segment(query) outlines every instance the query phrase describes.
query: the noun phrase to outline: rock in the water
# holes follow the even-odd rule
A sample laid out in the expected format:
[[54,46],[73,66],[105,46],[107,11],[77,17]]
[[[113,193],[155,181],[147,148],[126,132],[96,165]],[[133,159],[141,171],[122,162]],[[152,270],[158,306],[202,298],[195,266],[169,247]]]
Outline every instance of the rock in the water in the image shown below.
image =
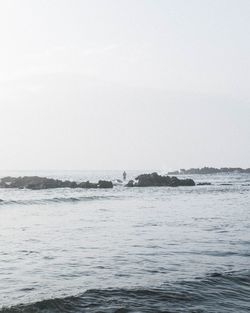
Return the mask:
[[201,182],[196,184],[198,185],[196,186],[200,186],[213,185],[209,182]]
[[98,188],[98,185],[96,183],[92,183],[88,181],[86,182],[82,182],[78,184],[78,187],[81,188],[91,189],[92,188]]
[[249,174],[250,172],[250,168],[245,168],[245,169],[238,167],[233,168],[229,167],[218,168],[208,167],[204,167],[202,168],[193,168],[185,170],[186,169],[181,169],[178,171],[169,172],[168,174],[170,175],[189,174],[187,175],[194,174],[200,174],[198,175],[207,174],[228,173],[244,173]]
[[35,190],[45,189],[60,188],[113,188],[112,182],[106,181],[99,181],[99,183],[90,183],[89,181],[85,182],[78,183],[73,181],[67,181],[69,180],[64,181],[56,179],[43,177],[33,176],[26,176],[22,177],[5,177],[0,180],[0,188],[14,188],[23,189],[23,188]]
[[147,187],[158,186],[156,187],[165,186],[173,187],[182,186],[195,186],[195,182],[191,179],[178,179],[177,177],[163,176],[157,174],[157,173],[154,173],[150,174],[144,174],[140,175],[136,178],[136,182],[131,181],[125,186],[130,187]]
[[131,180],[124,186],[129,187],[134,187],[134,182],[135,181]]
[[113,188],[113,183],[111,181],[99,180],[98,184],[98,188]]

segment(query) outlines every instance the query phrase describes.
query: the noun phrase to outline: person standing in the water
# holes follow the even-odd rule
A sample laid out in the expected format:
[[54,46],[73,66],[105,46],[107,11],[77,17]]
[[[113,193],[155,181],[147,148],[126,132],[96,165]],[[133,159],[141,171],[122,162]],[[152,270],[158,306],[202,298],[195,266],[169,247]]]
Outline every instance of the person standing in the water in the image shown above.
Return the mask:
[[123,180],[126,180],[126,177],[127,175],[125,171],[123,173]]

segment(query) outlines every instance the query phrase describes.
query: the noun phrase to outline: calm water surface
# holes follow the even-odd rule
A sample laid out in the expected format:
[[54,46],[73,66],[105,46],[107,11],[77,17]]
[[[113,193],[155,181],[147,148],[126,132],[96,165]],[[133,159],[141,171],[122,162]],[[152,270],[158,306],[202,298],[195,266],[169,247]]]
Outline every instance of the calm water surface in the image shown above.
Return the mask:
[[[58,189],[37,191],[0,189],[0,312],[249,312],[250,306],[250,175],[233,175],[215,175],[189,176],[197,182],[212,181],[212,186],[204,186],[169,188],[126,188],[120,184],[109,190]],[[5,173],[1,172],[0,176],[9,175],[13,176],[37,174],[43,176],[65,179],[97,181],[101,178],[115,180],[121,178],[121,172],[67,172]],[[138,173],[128,172],[129,180]]]

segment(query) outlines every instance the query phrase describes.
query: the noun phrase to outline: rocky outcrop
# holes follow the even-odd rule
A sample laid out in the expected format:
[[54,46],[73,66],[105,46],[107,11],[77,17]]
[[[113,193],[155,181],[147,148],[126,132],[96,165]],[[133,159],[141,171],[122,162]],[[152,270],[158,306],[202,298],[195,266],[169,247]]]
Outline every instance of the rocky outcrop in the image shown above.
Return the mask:
[[113,183],[111,181],[99,180],[98,184],[98,188],[106,188],[104,189],[109,188],[113,188]]
[[204,168],[193,168],[185,170],[186,169],[180,169],[180,171],[176,171],[170,172],[167,174],[172,175],[189,174],[187,175],[194,174],[207,174],[232,173],[245,173],[250,174],[250,168],[247,168],[245,169],[237,167],[237,168],[226,167],[220,168],[206,167],[202,167]]
[[78,187],[81,188],[88,188],[86,189],[94,188],[98,188],[98,184],[96,183],[92,183],[88,181],[84,182],[82,182],[78,184]]
[[143,174],[138,176],[135,180],[135,182],[130,180],[126,186],[129,187],[151,187],[155,186],[159,187],[164,186],[172,187],[183,186],[195,186],[195,182],[191,179],[180,179],[176,177],[164,176],[158,175],[157,173],[154,173],[150,174]]
[[0,188],[13,188],[24,189],[24,188],[28,189],[37,190],[41,189],[60,188],[88,188],[86,189],[93,188],[113,188],[113,183],[110,181],[105,181],[101,180],[97,183],[83,182],[78,183],[76,182],[67,180],[65,181],[50,178],[34,176],[14,177],[8,177],[1,178],[0,183]]

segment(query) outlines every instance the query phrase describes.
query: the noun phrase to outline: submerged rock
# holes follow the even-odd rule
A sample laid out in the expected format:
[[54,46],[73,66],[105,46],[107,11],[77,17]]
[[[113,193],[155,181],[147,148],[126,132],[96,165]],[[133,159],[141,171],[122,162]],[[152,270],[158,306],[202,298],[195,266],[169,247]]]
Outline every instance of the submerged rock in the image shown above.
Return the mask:
[[15,188],[22,189],[26,188],[27,189],[38,190],[42,189],[63,188],[113,188],[113,183],[110,181],[100,181],[97,183],[90,183],[89,181],[85,182],[78,183],[73,181],[66,180],[66,181],[50,178],[34,176],[14,177],[8,177],[1,178],[0,183],[0,188]]
[[164,176],[158,175],[160,174],[155,173],[149,174],[145,174],[139,175],[135,180],[137,181],[129,181],[129,183],[125,186],[130,187],[147,187],[158,186],[156,187],[165,186],[173,187],[182,186],[195,186],[195,182],[191,179],[180,179],[176,177]]

